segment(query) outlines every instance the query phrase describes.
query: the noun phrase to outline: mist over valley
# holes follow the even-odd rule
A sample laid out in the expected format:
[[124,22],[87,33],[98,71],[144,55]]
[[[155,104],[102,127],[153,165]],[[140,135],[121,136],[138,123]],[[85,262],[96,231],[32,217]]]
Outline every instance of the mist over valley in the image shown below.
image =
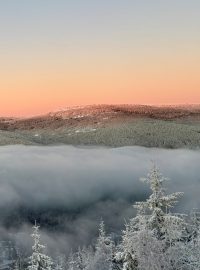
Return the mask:
[[69,253],[71,249],[76,249],[80,246],[89,244],[95,240],[98,233],[98,224],[102,218],[105,222],[107,230],[115,237],[120,234],[125,222],[135,215],[135,211],[132,206],[135,201],[145,200],[149,194],[149,187],[138,180],[147,174],[153,162],[157,164],[163,174],[171,179],[168,183],[168,192],[181,191],[185,193],[174,211],[188,212],[193,208],[200,208],[200,202],[199,192],[200,186],[200,151],[182,149],[172,150],[138,147],[106,148],[94,147],[50,146],[19,146],[5,146],[0,148],[0,207],[1,213],[0,220],[1,228],[0,233],[2,239],[13,238],[19,243],[30,248],[30,232],[35,220],[40,224],[43,241],[48,244],[48,248],[51,253],[60,252]]

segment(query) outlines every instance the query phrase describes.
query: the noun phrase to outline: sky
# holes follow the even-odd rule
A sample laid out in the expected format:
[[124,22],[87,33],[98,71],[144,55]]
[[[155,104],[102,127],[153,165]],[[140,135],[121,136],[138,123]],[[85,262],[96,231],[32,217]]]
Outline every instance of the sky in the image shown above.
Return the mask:
[[0,6],[0,116],[25,116],[39,114],[69,106],[92,104],[173,104],[200,103],[200,18],[199,14],[200,6],[200,0],[170,0],[166,1],[156,0],[75,0],[71,1],[65,0],[1,0]]

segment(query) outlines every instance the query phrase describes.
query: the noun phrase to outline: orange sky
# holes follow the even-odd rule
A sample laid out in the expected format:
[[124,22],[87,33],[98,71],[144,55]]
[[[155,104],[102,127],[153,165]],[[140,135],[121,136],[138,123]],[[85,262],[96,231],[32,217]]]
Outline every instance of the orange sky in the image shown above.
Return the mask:
[[14,62],[13,58],[10,60],[12,64],[8,65],[7,69],[1,70],[2,77],[1,82],[1,100],[0,115],[26,115],[39,114],[70,105],[110,103],[137,103],[147,104],[198,103],[200,100],[200,78],[199,74],[200,66],[200,58],[195,55],[179,55],[177,52],[171,55],[147,55],[142,59],[133,53],[130,57],[125,58],[118,56],[112,58],[108,56],[100,58],[98,55],[91,59],[87,59],[87,55],[81,58],[71,60],[70,67],[66,64],[69,56],[65,55],[66,62],[60,64],[50,56],[45,59],[41,57],[33,59],[32,63],[23,63],[19,69],[18,61]]
[[[184,14],[179,14],[179,6],[174,10],[173,17],[169,19],[170,8],[167,12],[161,4],[158,8],[160,12],[159,16],[150,6],[134,6],[131,2],[122,9],[118,2],[115,9],[105,5],[104,1],[100,6],[90,6],[91,11],[86,10],[81,6],[71,7],[77,20],[72,16],[66,19],[66,14],[62,12],[62,8],[68,8],[66,2],[58,1],[63,4],[56,9],[53,3],[47,11],[41,7],[39,21],[34,10],[40,6],[40,2],[36,1],[35,7],[26,5],[22,11],[16,11],[5,5],[4,12],[16,15],[9,21],[5,16],[1,19],[7,28],[1,37],[2,41],[0,48],[1,63],[0,68],[0,116],[24,116],[43,113],[72,105],[97,104],[103,103],[164,104],[200,103],[200,78],[199,74],[200,66],[200,42],[198,28],[200,20],[195,12],[195,7],[191,4],[191,10],[184,7]],[[185,22],[185,14],[191,16],[190,25]],[[55,23],[51,20],[53,15],[61,20]],[[106,19],[102,23],[102,14]],[[68,23],[74,23],[71,29]]]

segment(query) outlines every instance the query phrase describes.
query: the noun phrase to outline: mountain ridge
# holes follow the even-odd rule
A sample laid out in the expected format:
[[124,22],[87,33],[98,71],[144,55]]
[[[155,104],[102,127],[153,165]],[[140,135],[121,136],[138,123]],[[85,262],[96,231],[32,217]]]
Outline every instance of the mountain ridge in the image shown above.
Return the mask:
[[61,144],[84,145],[96,145],[116,147],[120,146],[137,145],[151,147],[178,148],[178,147],[195,148],[200,147],[200,105],[169,105],[161,106],[139,105],[122,104],[120,105],[93,105],[69,107],[42,115],[28,118],[8,118],[4,117],[0,118],[0,145],[14,144],[43,145]]

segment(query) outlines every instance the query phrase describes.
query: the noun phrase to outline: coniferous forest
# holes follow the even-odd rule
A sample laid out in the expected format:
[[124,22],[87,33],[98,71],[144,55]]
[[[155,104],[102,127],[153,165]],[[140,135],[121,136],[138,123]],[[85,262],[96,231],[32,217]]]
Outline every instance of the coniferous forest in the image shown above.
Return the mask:
[[137,211],[137,215],[125,223],[124,229],[119,237],[116,239],[106,233],[106,221],[101,221],[99,227],[99,233],[98,237],[93,245],[80,247],[76,250],[72,250],[69,255],[63,254],[58,254],[52,258],[47,253],[45,245],[41,242],[39,225],[36,220],[31,236],[33,241],[32,252],[29,257],[25,258],[18,256],[14,263],[14,269],[23,270],[104,270],[174,270],[196,270],[200,269],[200,216],[197,210],[193,209],[189,215],[182,213],[174,213],[173,208],[184,194],[179,192],[168,194],[166,188],[168,179],[164,177],[156,166],[153,166],[146,178],[142,178],[141,181],[148,185],[151,191],[150,196],[144,201],[136,202],[133,206]]

